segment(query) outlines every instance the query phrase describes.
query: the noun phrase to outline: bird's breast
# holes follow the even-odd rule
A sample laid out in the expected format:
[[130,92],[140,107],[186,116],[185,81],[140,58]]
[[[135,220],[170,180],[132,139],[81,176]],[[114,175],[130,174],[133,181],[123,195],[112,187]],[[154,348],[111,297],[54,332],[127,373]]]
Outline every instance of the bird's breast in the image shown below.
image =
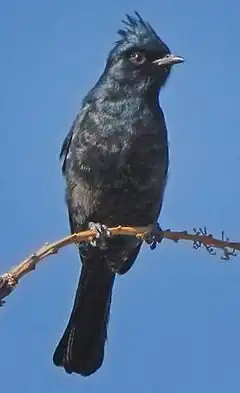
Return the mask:
[[72,183],[68,182],[70,194],[74,193],[74,201],[86,211],[86,216],[91,216],[91,221],[103,222],[109,225],[146,225],[155,221],[161,208],[166,180],[168,165],[168,152],[167,133],[164,118],[158,107],[155,112],[138,106],[133,110],[128,106],[123,108],[122,115],[115,116],[109,111],[91,115],[87,119],[86,128],[76,135],[69,158],[68,172]]

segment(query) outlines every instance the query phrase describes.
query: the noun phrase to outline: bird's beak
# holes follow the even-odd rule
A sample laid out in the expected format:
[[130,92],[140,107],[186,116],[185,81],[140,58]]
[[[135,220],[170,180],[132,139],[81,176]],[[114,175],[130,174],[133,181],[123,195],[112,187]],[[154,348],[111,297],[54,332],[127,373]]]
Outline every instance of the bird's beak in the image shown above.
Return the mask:
[[182,57],[171,54],[169,54],[164,57],[156,60],[152,62],[158,66],[161,66],[172,65],[184,62],[184,59]]

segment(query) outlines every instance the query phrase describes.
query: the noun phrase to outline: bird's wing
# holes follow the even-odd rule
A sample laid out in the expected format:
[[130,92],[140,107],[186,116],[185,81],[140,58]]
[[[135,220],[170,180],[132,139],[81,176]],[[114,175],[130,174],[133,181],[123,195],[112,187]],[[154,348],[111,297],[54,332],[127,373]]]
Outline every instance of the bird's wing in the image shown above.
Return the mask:
[[[120,211],[119,218],[112,219],[112,215],[116,217],[116,202],[113,188],[116,176],[124,164],[125,157],[128,150],[126,141],[122,141],[121,136],[112,131],[111,124],[101,124],[101,117],[96,116],[95,109],[90,103],[85,103],[79,114],[76,118],[70,130],[63,143],[60,156],[63,161],[63,173],[67,181],[66,196],[70,227],[72,233],[87,229],[89,221],[111,224],[121,222],[122,216]],[[110,239],[107,253],[108,263],[113,271],[123,274],[129,270],[133,263],[140,249],[142,241],[123,237]],[[79,248],[82,259],[90,258],[91,252],[83,246]],[[121,187],[121,178],[118,179],[118,187]]]
[[66,166],[66,162],[73,136],[77,131],[79,131],[81,124],[88,111],[89,107],[88,105],[85,105],[77,115],[68,133],[63,142],[60,153],[59,157],[62,162],[62,170],[63,174],[65,174]]

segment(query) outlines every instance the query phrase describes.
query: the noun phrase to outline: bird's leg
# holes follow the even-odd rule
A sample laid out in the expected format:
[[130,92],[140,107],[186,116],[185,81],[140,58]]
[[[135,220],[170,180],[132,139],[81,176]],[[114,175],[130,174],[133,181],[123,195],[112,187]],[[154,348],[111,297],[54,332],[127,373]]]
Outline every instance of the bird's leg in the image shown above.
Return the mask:
[[90,244],[94,247],[100,247],[98,248],[103,249],[107,248],[107,240],[111,235],[111,233],[107,226],[103,224],[91,222],[89,222],[88,226],[90,230],[92,230],[96,232],[96,235],[94,239],[90,241]]
[[144,240],[146,241],[146,243],[150,245],[151,250],[154,250],[156,247],[157,243],[161,243],[161,242],[163,238],[163,232],[158,222],[157,222],[155,223],[154,223],[151,229],[146,236]]

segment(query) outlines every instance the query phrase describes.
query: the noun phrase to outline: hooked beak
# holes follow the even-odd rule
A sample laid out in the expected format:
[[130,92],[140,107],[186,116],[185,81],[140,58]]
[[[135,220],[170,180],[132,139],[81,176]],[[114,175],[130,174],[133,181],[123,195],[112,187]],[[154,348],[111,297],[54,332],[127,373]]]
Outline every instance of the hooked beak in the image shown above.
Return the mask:
[[164,57],[156,60],[152,62],[158,66],[162,66],[171,65],[169,66],[176,64],[184,62],[184,59],[182,57],[171,54],[169,54]]

